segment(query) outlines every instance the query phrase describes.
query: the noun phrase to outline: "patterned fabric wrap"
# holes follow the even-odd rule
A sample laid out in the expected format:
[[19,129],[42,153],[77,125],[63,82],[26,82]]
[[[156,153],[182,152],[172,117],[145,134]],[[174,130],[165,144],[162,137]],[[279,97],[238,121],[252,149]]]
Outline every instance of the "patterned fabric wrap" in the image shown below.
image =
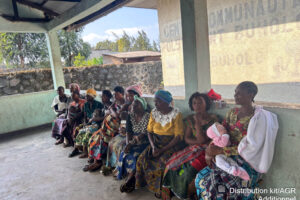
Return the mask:
[[246,170],[250,177],[250,179],[248,182],[244,180],[237,176],[234,176],[229,174],[217,167],[212,168],[211,170],[208,166],[199,172],[196,179],[195,184],[197,190],[197,194],[199,199],[240,199],[253,199],[255,194],[247,194],[243,193],[239,194],[235,193],[230,193],[230,188],[244,188],[255,189],[260,178],[261,174],[252,169],[248,163],[241,158],[238,154],[237,147],[242,138],[247,135],[247,131],[248,125],[252,116],[247,116],[240,119],[239,120],[237,116],[240,108],[234,108],[229,111],[226,116],[224,120],[223,125],[227,130],[230,137],[231,142],[231,146],[223,148],[226,156],[228,156],[235,160],[240,166]]
[[117,163],[117,161],[120,155],[126,144],[126,136],[119,134],[110,140],[109,145],[109,149],[110,157],[108,154],[108,157],[110,164],[111,167],[115,167]]
[[258,186],[258,182],[261,177],[261,174],[252,169],[250,165],[239,156],[231,156],[238,164],[246,170],[250,177],[250,181],[246,181],[237,176],[234,176],[229,174],[217,167],[213,169],[207,167],[203,169],[198,173],[196,177],[195,184],[197,192],[197,195],[200,200],[212,199],[219,200],[229,199],[236,200],[250,200],[255,199],[255,194],[251,193],[238,193],[230,192],[230,188],[243,189],[249,188],[250,189],[254,189]]
[[89,153],[89,157],[92,158],[99,160],[103,159],[103,155],[106,154],[108,144],[111,139],[118,133],[119,127],[119,120],[115,118],[110,115],[107,115],[104,120],[101,127],[98,131],[94,132],[89,141],[88,149]]
[[[161,183],[164,170],[165,167],[165,163],[170,157],[177,149],[175,147],[168,150],[162,153],[159,157],[153,158],[152,153],[152,149],[151,145],[148,145],[138,158],[136,165],[136,183],[135,187],[137,188],[141,188],[142,187],[147,186],[148,190],[154,193],[160,193],[161,187]],[[161,148],[169,144],[170,142],[174,137],[174,136],[159,135],[152,133],[154,142],[154,144],[157,148]]]
[[52,132],[52,137],[54,138],[62,136],[63,126],[63,124],[66,119],[63,117],[59,118],[57,118],[57,119],[53,121]]
[[128,174],[136,171],[136,164],[138,156],[142,153],[149,144],[149,143],[148,139],[146,135],[148,122],[150,117],[149,113],[145,113],[141,121],[137,122],[136,122],[134,113],[130,113],[128,118],[127,121],[127,133],[129,133],[135,136],[139,136],[144,135],[144,137],[140,138],[140,142],[131,146],[129,153],[122,152],[119,157],[117,169],[118,169],[118,174],[117,178],[120,180]]
[[[196,145],[192,145],[187,147],[184,149],[172,155],[172,156],[168,161],[166,165],[163,182],[163,187],[168,188],[180,199],[185,199],[189,198],[188,189],[189,185],[194,184],[195,177],[200,170],[207,166],[205,159],[205,151],[206,145],[200,146]],[[195,128],[195,124],[194,115],[190,115],[184,120],[185,126],[190,128],[194,137],[196,137],[197,132]],[[201,127],[205,132],[209,126],[218,120],[215,115],[211,115],[211,120],[205,125]]]
[[87,147],[89,140],[94,132],[98,130],[99,127],[97,123],[95,123],[91,125],[88,125],[82,128],[78,131],[78,135],[77,135],[75,140],[75,144],[79,146],[85,146]]

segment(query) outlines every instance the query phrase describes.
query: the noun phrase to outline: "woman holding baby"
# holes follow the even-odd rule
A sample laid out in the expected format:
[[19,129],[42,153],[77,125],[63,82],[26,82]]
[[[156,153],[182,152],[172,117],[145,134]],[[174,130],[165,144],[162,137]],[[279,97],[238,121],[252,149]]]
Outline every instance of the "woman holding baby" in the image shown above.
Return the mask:
[[195,112],[195,113],[189,116],[184,120],[185,126],[185,131],[184,142],[189,145],[184,149],[172,155],[172,157],[168,160],[164,174],[162,193],[163,199],[171,199],[171,192],[173,192],[178,198],[182,199],[186,199],[196,194],[196,191],[194,181],[197,173],[202,169],[207,166],[205,159],[205,148],[209,142],[209,139],[206,135],[206,131],[213,123],[218,121],[217,116],[207,113],[211,106],[211,102],[207,95],[203,93],[196,92],[190,97],[189,102],[189,106],[191,110]]
[[[238,189],[245,188],[254,189],[257,185],[262,173],[266,173],[270,166],[273,156],[275,140],[278,128],[277,118],[275,114],[261,108],[263,107],[253,105],[254,99],[258,91],[257,87],[254,82],[246,81],[239,84],[236,89],[234,97],[236,104],[241,107],[231,109],[227,114],[225,119],[223,125],[230,138],[229,137],[230,145],[221,147],[212,142],[205,150],[207,166],[198,173],[195,181],[195,185],[197,190],[197,195],[199,199],[213,199],[217,200],[230,199],[254,199],[254,193],[237,193],[231,192],[231,189]],[[224,168],[230,167],[236,170],[242,169],[246,171],[244,175],[231,173]],[[222,158],[224,162],[219,164],[217,158]]]

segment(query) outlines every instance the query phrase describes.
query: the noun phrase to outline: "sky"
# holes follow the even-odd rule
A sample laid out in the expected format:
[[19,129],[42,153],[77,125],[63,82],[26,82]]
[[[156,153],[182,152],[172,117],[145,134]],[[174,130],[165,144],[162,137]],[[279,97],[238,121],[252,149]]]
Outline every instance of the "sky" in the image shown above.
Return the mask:
[[107,39],[112,40],[116,40],[112,33],[113,32],[117,34],[118,36],[122,36],[124,30],[128,35],[135,36],[139,30],[144,30],[147,34],[152,44],[152,40],[159,41],[158,18],[157,14],[157,10],[152,9],[148,9],[134,8],[123,7],[91,23],[87,24],[84,28],[82,35],[83,40],[89,43],[93,46],[95,46],[97,42]]

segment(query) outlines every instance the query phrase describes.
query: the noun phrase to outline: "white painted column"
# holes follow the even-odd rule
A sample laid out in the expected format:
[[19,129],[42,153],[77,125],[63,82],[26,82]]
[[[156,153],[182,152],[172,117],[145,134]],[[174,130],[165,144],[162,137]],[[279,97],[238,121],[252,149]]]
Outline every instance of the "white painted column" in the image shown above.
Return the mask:
[[158,12],[160,36],[160,42],[162,57],[163,77],[165,88],[171,92],[176,97],[187,99],[193,93],[197,91],[202,92],[207,92],[210,88],[210,73],[208,28],[207,13],[206,0],[158,0]]
[[61,86],[65,87],[65,83],[64,79],[63,68],[61,60],[61,55],[59,42],[58,37],[56,31],[51,31],[46,33],[47,43],[48,48],[49,56],[51,67],[54,89],[57,89],[57,87]]
[[208,24],[207,5],[207,0],[194,0],[195,20],[196,42],[196,46],[197,66],[198,88],[198,90],[202,92],[204,91],[208,91],[211,87],[210,59],[209,40]]

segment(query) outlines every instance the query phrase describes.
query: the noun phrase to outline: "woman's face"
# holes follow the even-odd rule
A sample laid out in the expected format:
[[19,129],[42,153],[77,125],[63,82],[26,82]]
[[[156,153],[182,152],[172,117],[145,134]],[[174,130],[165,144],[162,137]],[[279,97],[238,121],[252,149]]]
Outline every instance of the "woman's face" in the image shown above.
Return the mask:
[[109,100],[108,96],[104,95],[102,95],[102,102],[104,103],[108,103],[110,99]]
[[154,100],[155,104],[155,108],[156,107],[158,111],[161,111],[170,106],[169,105],[169,104],[165,102],[158,98],[155,98]]
[[127,100],[132,103],[134,100],[134,95],[135,95],[132,91],[128,91],[126,95]]
[[57,93],[61,98],[64,94],[64,89],[59,89],[58,91],[57,89]]
[[119,101],[123,99],[123,94],[122,94],[119,92],[115,92],[114,96],[115,94],[115,99]]
[[237,105],[242,105],[251,104],[253,99],[253,95],[247,92],[247,90],[242,88],[239,86],[237,86],[237,88],[235,90],[234,98]]
[[72,93],[72,99],[76,102],[80,101],[79,100],[79,95],[75,93]]
[[86,95],[86,99],[88,102],[92,102],[94,99],[92,96],[88,95]]
[[70,90],[70,91],[72,94],[75,90],[75,86],[73,85],[71,85]]
[[133,111],[134,113],[141,112],[144,110],[141,102],[137,100],[134,100],[132,106]]
[[194,98],[193,97],[192,104],[193,110],[197,113],[205,113],[206,111],[206,103],[203,97],[199,96]]

